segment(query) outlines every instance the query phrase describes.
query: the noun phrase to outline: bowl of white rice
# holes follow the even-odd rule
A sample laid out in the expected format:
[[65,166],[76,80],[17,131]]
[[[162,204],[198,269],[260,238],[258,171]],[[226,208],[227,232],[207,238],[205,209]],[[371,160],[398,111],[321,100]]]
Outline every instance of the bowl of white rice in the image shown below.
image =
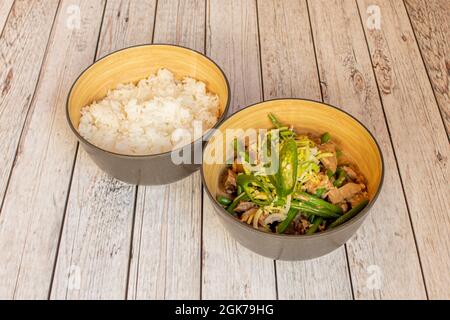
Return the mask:
[[153,185],[166,184],[182,179],[200,168],[201,162],[202,146],[209,134],[226,115],[229,105],[230,89],[225,75],[218,65],[204,55],[191,49],[172,45],[155,44],[131,47],[113,53],[99,60],[84,71],[75,82],[69,94],[66,108],[69,125],[84,149],[101,169],[118,179],[132,184]]

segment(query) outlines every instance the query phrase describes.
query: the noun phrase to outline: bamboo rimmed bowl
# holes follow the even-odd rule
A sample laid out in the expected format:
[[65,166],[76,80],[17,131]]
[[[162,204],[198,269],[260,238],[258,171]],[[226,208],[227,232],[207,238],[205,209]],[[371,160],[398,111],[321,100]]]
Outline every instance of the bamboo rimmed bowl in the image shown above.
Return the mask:
[[[307,100],[293,99],[279,99],[259,103],[248,107],[234,114],[220,124],[217,131],[210,138],[204,150],[201,172],[204,186],[209,197],[213,203],[214,212],[231,235],[244,246],[257,253],[273,259],[288,260],[303,260],[315,258],[326,254],[336,249],[345,243],[357,230],[366,218],[380,191],[384,175],[383,157],[377,142],[371,133],[356,119],[338,108],[322,103]],[[220,133],[224,134],[226,129],[250,129],[271,128],[272,125],[267,115],[272,112],[284,123],[293,126],[296,130],[321,134],[328,131],[348,159],[357,165],[368,181],[367,187],[370,200],[369,204],[355,217],[343,224],[333,229],[313,235],[281,235],[257,230],[233,217],[216,201],[216,196],[219,192],[219,178],[226,165],[212,162],[207,160],[208,155],[216,153],[212,150],[217,148],[216,139],[220,139]],[[222,144],[223,148],[222,153],[226,154],[226,144]]]
[[66,114],[69,125],[83,147],[97,165],[103,170],[112,176],[122,181],[133,184],[152,185],[166,184],[182,179],[200,168],[200,164],[195,164],[194,155],[201,155],[202,143],[205,138],[211,131],[204,132],[203,137],[175,151],[189,153],[192,160],[190,164],[173,164],[171,157],[171,152],[147,155],[126,155],[107,151],[91,143],[81,136],[77,130],[83,107],[106,96],[108,90],[115,88],[118,84],[136,82],[149,76],[161,68],[168,68],[178,79],[188,76],[206,83],[207,90],[218,95],[220,107],[220,114],[217,124],[223,119],[227,112],[229,106],[230,90],[228,81],[224,73],[217,64],[203,54],[187,48],[173,45],[155,44],[151,45],[142,45],[119,50],[99,60],[85,70],[75,82],[69,93],[66,106]]

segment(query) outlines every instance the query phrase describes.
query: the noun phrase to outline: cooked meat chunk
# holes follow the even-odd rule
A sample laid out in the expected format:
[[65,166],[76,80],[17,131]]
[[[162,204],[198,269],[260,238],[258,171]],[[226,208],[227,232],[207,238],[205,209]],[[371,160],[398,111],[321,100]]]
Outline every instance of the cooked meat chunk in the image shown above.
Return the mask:
[[234,210],[234,211],[239,212],[244,212],[250,209],[257,207],[257,205],[252,202],[245,201],[241,201]]
[[337,166],[337,159],[335,155],[333,155],[333,156],[321,158],[320,161],[324,166],[327,169],[333,172],[333,173],[336,172]]
[[258,209],[255,207],[253,207],[251,208],[246,211],[241,215],[240,220],[246,222],[250,217],[252,215],[256,213]]
[[231,194],[235,192],[237,188],[236,179],[236,175],[234,171],[230,169],[229,168],[223,178],[223,186],[226,193]]
[[364,200],[368,200],[369,198],[367,192],[363,192],[365,191],[358,193],[352,197],[348,199],[348,200],[353,208],[354,207],[360,203]]
[[330,190],[327,194],[328,198],[329,199],[331,203],[336,204],[341,203],[351,198],[355,195],[362,191],[365,187],[363,184],[349,183],[348,183],[343,186],[339,188],[334,188]]
[[326,143],[318,146],[318,149],[323,152],[329,152],[333,154],[333,156],[321,158],[320,160],[326,169],[331,170],[333,173],[336,172],[337,166],[338,161],[337,161],[335,145],[331,142]]
[[300,219],[296,220],[294,220],[294,228],[297,234],[305,234],[310,225],[310,224],[307,218],[303,216],[301,216]]
[[344,213],[348,211],[348,204],[345,202],[341,203],[339,205],[343,211]]
[[326,228],[326,222],[323,222],[323,223],[319,225],[319,231],[324,231]]
[[347,183],[347,184],[339,188],[340,191],[343,196],[346,200],[350,199],[352,196],[361,191],[365,189],[365,185],[361,184],[351,183]]
[[334,143],[330,141],[326,143],[318,145],[318,149],[323,152],[327,152],[336,153],[336,147]]
[[346,173],[349,178],[354,181],[358,183],[364,183],[364,177],[360,174],[356,168],[353,168],[349,166],[342,166],[342,168]]
[[319,145],[321,143],[321,139],[319,135],[311,133],[309,133],[305,135],[307,136],[307,137],[317,145]]
[[312,179],[306,182],[304,186],[305,190],[309,193],[311,194],[315,194],[317,190],[321,188],[325,188],[327,190],[332,189],[333,185],[326,174],[322,173],[318,173],[318,179]]

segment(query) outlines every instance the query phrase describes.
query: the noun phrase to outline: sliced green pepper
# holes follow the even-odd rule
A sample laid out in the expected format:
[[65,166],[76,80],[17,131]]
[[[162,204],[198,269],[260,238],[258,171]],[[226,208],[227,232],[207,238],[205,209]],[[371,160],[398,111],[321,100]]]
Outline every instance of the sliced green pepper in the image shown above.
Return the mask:
[[281,197],[287,196],[293,192],[297,181],[298,159],[297,145],[294,139],[286,139],[282,144],[280,152],[279,161],[279,166],[277,174],[275,176],[276,183],[277,195]]
[[[269,190],[265,185],[254,176],[250,175],[242,174],[243,175],[238,175],[237,180],[236,179],[238,185],[239,185],[250,200],[251,201],[259,205],[267,205],[271,203],[273,199]],[[251,185],[260,188],[263,193],[266,194],[267,198],[266,200],[259,199],[255,198],[254,194],[253,194],[251,189]]]

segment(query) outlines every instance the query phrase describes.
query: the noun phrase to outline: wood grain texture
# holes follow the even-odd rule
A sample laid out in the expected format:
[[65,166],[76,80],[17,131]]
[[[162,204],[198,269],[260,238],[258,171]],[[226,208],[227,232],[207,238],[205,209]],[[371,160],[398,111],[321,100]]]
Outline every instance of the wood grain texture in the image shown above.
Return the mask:
[[102,35],[99,41],[99,47],[98,58],[102,57],[114,51],[131,46],[150,43],[152,39],[155,9],[157,0],[146,0],[144,1],[109,1],[106,7],[105,16],[102,27]]
[[201,186],[200,177],[197,173],[190,177],[186,178],[179,182],[165,186],[139,187],[133,249],[133,257],[131,264],[129,287],[129,298],[136,299],[200,299],[200,247],[201,209]]
[[[232,98],[230,108],[232,112],[247,105],[260,101],[262,97],[261,90],[258,44],[257,15],[256,5],[254,1],[225,0],[221,1],[208,1],[207,24],[207,54],[222,67],[230,82]],[[202,299],[276,299],[276,283],[273,260],[262,257],[242,247],[226,232],[213,211],[212,205],[208,197],[204,194],[203,209],[204,213],[203,222],[202,290]]]
[[[0,217],[0,257],[3,271],[0,276],[2,296],[11,296],[14,291],[14,298],[22,299],[35,298],[45,299],[48,295],[55,259],[60,229],[62,224],[64,210],[76,146],[76,141],[66,125],[64,104],[70,87],[80,70],[89,65],[93,60],[101,19],[97,12],[102,12],[104,5],[101,1],[95,3],[85,0],[63,1],[56,20],[49,45],[48,52],[44,61],[41,76],[19,146],[19,150]],[[69,5],[78,5],[84,13],[81,29],[69,29],[66,24],[67,19],[66,10]]]
[[[353,290],[356,299],[426,298],[426,292],[431,299],[450,297],[450,213],[448,160],[449,110],[449,1],[442,0],[340,0],[188,0],[108,0],[95,1],[81,0],[0,0],[0,216],[0,299],[46,299],[50,290],[52,299],[105,299],[192,298],[219,299],[322,298],[351,299]],[[229,236],[215,216],[208,197],[202,196],[199,173],[172,185],[138,188],[116,181],[100,171],[76,142],[66,124],[63,106],[69,89],[77,74],[94,60],[122,47],[151,42],[153,33],[155,42],[173,43],[204,51],[223,68],[231,84],[232,103],[230,113],[260,100],[278,97],[301,97],[320,100],[322,91],[324,100],[342,108],[358,118],[374,133],[384,154],[386,171],[383,191],[364,225],[346,246],[322,258],[305,262],[274,262],[248,251]],[[374,4],[381,8],[381,30],[371,30],[366,23],[368,6]],[[79,5],[82,21],[78,30],[67,26],[70,5]]]
[[205,0],[158,0],[158,10],[155,25],[154,43],[164,43],[175,44],[188,47],[195,50],[202,52],[204,51],[205,23]]
[[134,196],[135,188],[115,180],[104,174],[99,174],[98,169],[86,153],[80,150],[74,172],[60,246],[51,295],[51,299],[124,299],[126,293],[128,265],[130,251],[131,231],[133,218]]
[[382,16],[381,29],[369,29],[367,23],[363,24],[369,47],[373,65],[389,127],[411,216],[420,254],[428,294],[430,298],[450,298],[450,232],[450,219],[448,214],[450,210],[449,191],[449,161],[450,152],[446,133],[433,92],[424,67],[404,5],[399,1],[368,1],[359,0],[358,4],[363,23],[366,19],[366,8],[370,5],[378,5]]
[[[130,252],[134,215],[135,187],[118,181],[106,175],[93,163],[85,152],[80,148],[77,156],[58,256],[51,297],[55,299],[122,299],[126,297]],[[117,49],[137,43],[148,41],[148,35],[152,34],[155,1],[107,1],[98,51],[97,58]],[[122,10],[129,13],[137,12],[142,19],[142,13],[146,13],[147,19],[139,20],[145,22],[144,26],[137,22],[132,21],[133,17],[127,15]],[[129,38],[113,35],[117,30],[129,35]],[[138,26],[138,33],[126,29]],[[104,39],[106,36],[111,42]]]
[[0,155],[0,199],[3,199],[9,176],[16,152],[18,143],[27,113],[29,109],[40,71],[46,48],[59,1],[53,0],[47,2],[37,1],[18,1],[14,3],[0,39],[0,146],[2,151]]
[[[299,97],[321,101],[321,95],[306,2],[304,1],[258,0],[258,6],[264,91],[264,98],[268,99],[288,97]],[[352,299],[352,292],[347,265],[345,249],[342,247],[334,252],[323,257],[309,261],[295,262],[276,261],[279,299]],[[293,32],[293,30],[303,30],[301,32]]]
[[248,1],[234,1],[214,0],[208,2],[207,15],[206,54],[219,64],[224,71],[230,83],[230,89],[232,98],[229,112],[230,114],[250,104],[258,102],[262,100],[261,87],[262,89],[259,61],[258,30],[257,27],[256,6],[252,0]]
[[420,50],[439,106],[448,135],[450,135],[450,18],[450,2],[445,0],[406,0],[405,3]]
[[4,1],[0,2],[0,35],[2,31],[5,24],[10,13],[15,0],[2,0]]
[[[341,108],[355,116],[365,124],[378,141],[384,157],[385,167],[384,187],[368,219],[354,237],[347,244],[347,248],[353,287],[356,299],[425,299],[426,295],[412,230],[399,176],[374,77],[358,13],[358,8],[354,2],[338,0],[330,1],[322,0],[318,1],[308,1],[320,75],[325,101]],[[397,267],[399,258],[402,262],[402,268]]]
[[[129,298],[140,299],[200,299],[201,240],[202,200],[200,173],[195,173],[181,181],[165,186],[140,187],[137,196],[137,202],[135,231],[133,241],[133,253],[130,267]],[[204,48],[205,18],[205,2],[201,0],[158,0],[154,37],[154,42],[182,45],[202,52]]]

